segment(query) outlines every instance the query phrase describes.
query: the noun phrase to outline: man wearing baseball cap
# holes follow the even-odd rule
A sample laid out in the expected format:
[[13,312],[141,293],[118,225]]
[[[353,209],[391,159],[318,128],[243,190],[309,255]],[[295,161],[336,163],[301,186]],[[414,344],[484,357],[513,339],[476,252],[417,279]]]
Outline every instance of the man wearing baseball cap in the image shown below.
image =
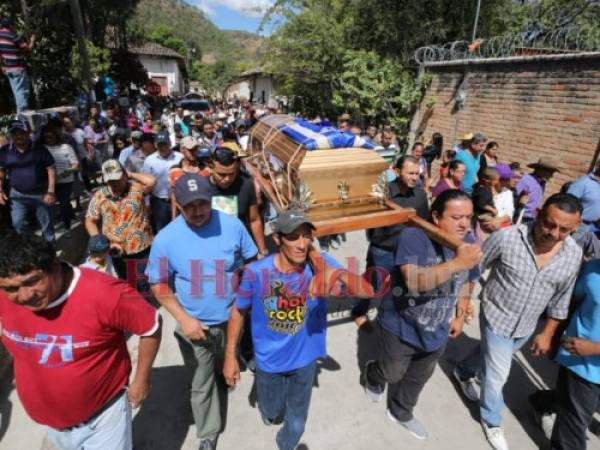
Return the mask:
[[156,139],[157,151],[146,158],[141,172],[153,175],[156,179],[156,183],[154,187],[150,201],[152,216],[152,221],[155,232],[159,231],[163,228],[170,222],[172,217],[169,178],[169,172],[170,168],[180,163],[183,157],[181,153],[172,150],[170,139],[168,132],[164,131],[158,133]]
[[[201,450],[213,450],[222,427],[221,412],[227,409],[218,399],[226,397],[226,388],[221,374],[223,358],[226,345],[226,326],[234,296],[232,283],[236,281],[235,272],[247,262],[257,256],[257,249],[243,224],[236,217],[211,209],[211,188],[206,177],[192,173],[185,173],[177,179],[173,189],[176,203],[181,214],[160,231],[153,242],[146,272],[155,298],[173,317],[178,323],[176,335],[185,364],[191,374],[191,405]],[[175,292],[170,287],[169,280],[174,280]]]
[[[25,122],[15,120],[10,123],[9,127],[12,143],[0,148],[0,204],[6,205],[10,197],[11,207],[11,216],[14,228],[19,234],[29,230],[28,218],[33,215],[40,225],[44,239],[50,242],[54,242],[54,232],[50,208],[56,201],[55,189],[56,185],[56,174],[54,158],[44,145],[34,146],[30,138],[28,127]],[[3,192],[2,187],[6,176],[8,176],[10,184],[10,193]]]
[[186,173],[195,173],[204,176],[209,176],[210,172],[209,168],[205,164],[201,164],[200,158],[198,156],[198,147],[199,145],[196,139],[190,136],[185,136],[181,141],[179,145],[180,150],[183,157],[179,163],[179,164],[172,166],[168,173],[171,192],[171,202],[172,220],[177,216],[178,212],[174,195],[173,189],[177,179]]
[[240,371],[237,356],[237,344],[242,328],[245,314],[250,310],[251,324],[256,363],[256,381],[259,411],[265,424],[270,426],[284,412],[283,425],[277,434],[276,440],[279,450],[294,450],[303,433],[307,417],[317,360],[326,356],[327,297],[345,295],[371,298],[374,294],[370,285],[365,279],[342,269],[340,264],[325,253],[318,254],[312,246],[314,226],[303,212],[298,210],[289,210],[281,214],[275,222],[273,238],[278,248],[276,253],[252,263],[245,268],[235,302],[231,310],[227,332],[227,345],[223,372],[228,385],[233,387],[240,381]]
[[85,227],[89,235],[93,237],[102,233],[108,237],[114,265],[118,275],[122,279],[131,279],[126,272],[128,259],[143,262],[148,256],[153,237],[144,198],[153,188],[155,180],[151,175],[126,171],[116,159],[106,160],[102,166],[102,176],[106,185],[97,190],[91,198],[85,220]]

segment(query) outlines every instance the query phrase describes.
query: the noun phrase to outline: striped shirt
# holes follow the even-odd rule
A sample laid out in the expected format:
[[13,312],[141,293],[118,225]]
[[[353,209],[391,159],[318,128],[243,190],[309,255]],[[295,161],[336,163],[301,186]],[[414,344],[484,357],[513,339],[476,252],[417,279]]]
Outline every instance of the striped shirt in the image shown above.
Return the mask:
[[23,38],[19,36],[11,30],[7,28],[0,28],[0,58],[2,65],[3,72],[13,72],[25,69],[25,61],[23,57],[22,49],[26,48],[27,45]]
[[545,310],[549,317],[560,320],[566,319],[571,296],[582,259],[582,251],[570,236],[565,240],[561,249],[542,269],[538,268],[535,257],[533,238],[533,223],[510,227],[493,233],[483,245],[484,255],[481,263],[482,271],[489,268],[490,272],[487,283],[481,293],[482,309],[486,321],[495,333],[503,337],[514,338],[526,337],[533,333],[540,317]]

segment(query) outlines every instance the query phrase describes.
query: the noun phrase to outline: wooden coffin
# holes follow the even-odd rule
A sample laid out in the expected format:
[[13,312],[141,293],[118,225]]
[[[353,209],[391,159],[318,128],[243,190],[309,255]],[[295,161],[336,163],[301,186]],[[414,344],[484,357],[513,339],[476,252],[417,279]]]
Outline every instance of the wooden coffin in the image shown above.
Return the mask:
[[349,148],[347,149],[321,150],[307,151],[298,169],[298,176],[312,192],[315,203],[342,201],[342,195],[349,200],[369,197],[373,185],[382,171],[386,170],[388,164],[375,151],[358,148]]
[[[304,208],[316,227],[316,236],[335,234],[363,229],[394,225],[413,221],[417,226],[423,226],[432,237],[439,233],[434,226],[419,219],[413,209],[401,208],[386,199],[385,187],[387,183],[385,173],[388,163],[374,151],[358,148],[329,149],[308,151],[301,143],[297,143],[278,130],[279,125],[294,121],[293,117],[286,115],[271,115],[263,118],[252,128],[249,141],[249,157],[245,162],[248,171],[255,177],[263,192],[279,212],[293,206]],[[451,243],[455,248],[459,243],[445,235],[437,239],[445,245]]]

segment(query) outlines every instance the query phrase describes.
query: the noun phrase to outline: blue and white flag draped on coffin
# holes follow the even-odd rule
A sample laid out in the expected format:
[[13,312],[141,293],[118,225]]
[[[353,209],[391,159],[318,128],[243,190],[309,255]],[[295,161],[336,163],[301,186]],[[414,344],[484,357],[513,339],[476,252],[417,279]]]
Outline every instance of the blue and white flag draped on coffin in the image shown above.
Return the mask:
[[375,147],[364,139],[349,132],[340,132],[337,128],[330,126],[324,126],[321,124],[315,124],[303,119],[295,119],[294,122],[287,123],[279,127],[280,131],[296,142],[303,145],[308,151],[339,148],[360,147],[366,149],[374,149]]

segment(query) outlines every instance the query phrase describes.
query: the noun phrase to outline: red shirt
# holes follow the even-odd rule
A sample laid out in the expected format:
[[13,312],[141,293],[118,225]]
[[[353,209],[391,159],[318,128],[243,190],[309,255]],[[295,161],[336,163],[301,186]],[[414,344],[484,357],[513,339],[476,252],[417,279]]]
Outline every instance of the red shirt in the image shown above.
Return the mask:
[[71,285],[65,294],[54,302],[44,311],[35,313],[8,300],[4,293],[0,293],[0,321],[2,325],[2,340],[14,359],[14,373],[18,395],[25,409],[32,419],[39,423],[58,429],[74,426],[88,419],[128,384],[131,367],[131,363],[126,344],[126,332],[139,335],[149,335],[154,333],[158,326],[158,312],[125,282],[93,270],[74,268],[74,275]]

